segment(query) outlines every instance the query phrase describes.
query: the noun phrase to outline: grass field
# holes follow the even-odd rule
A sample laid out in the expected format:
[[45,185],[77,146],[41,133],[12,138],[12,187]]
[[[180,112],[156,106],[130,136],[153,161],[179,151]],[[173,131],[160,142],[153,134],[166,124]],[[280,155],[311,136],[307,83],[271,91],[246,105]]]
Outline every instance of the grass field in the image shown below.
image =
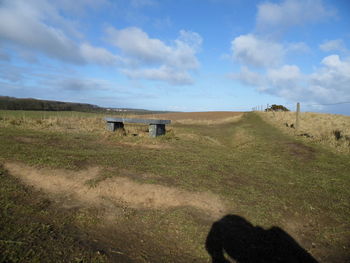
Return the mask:
[[126,125],[125,133],[113,133],[107,132],[101,115],[73,113],[21,112],[0,112],[0,181],[1,192],[0,211],[0,262],[39,262],[39,256],[51,262],[211,262],[205,247],[205,241],[213,222],[229,214],[238,215],[255,225],[268,229],[273,226],[279,226],[320,262],[345,262],[349,259],[350,213],[350,155],[343,153],[338,153],[314,142],[302,141],[264,121],[258,114],[221,112],[211,113],[183,113],[145,116],[173,120],[166,135],[153,139],[147,137],[147,128],[143,125]]

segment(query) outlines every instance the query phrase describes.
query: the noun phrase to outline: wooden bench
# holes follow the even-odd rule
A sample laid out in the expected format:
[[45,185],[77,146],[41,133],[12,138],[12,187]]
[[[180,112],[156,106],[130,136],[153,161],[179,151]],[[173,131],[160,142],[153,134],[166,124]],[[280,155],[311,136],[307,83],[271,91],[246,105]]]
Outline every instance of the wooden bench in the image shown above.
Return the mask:
[[112,131],[114,132],[115,130],[124,128],[124,123],[138,123],[149,124],[149,136],[151,137],[155,137],[160,135],[164,135],[166,132],[165,125],[171,123],[171,121],[169,120],[146,119],[123,118],[114,118],[106,117],[105,119],[107,123],[107,130]]

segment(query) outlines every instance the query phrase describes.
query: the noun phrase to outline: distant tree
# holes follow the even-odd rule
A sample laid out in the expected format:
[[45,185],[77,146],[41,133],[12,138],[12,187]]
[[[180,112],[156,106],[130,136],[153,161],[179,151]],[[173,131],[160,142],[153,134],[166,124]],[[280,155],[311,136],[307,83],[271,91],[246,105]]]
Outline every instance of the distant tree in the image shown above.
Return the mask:
[[266,112],[271,111],[290,111],[289,109],[282,105],[278,105],[274,104],[272,105],[268,108],[265,109]]
[[16,98],[12,97],[0,96],[0,109],[7,110],[38,110],[61,111],[73,111],[96,112],[102,112],[106,110],[95,105],[79,103],[64,102],[56,101],[39,100],[30,98]]

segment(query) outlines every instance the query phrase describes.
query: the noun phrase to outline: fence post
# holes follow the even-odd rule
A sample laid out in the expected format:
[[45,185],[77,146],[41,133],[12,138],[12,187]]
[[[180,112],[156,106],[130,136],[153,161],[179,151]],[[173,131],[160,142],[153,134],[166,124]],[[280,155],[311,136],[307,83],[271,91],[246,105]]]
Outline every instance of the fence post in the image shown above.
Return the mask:
[[299,121],[300,117],[300,104],[298,101],[297,105],[296,116],[296,130],[299,130],[300,120]]

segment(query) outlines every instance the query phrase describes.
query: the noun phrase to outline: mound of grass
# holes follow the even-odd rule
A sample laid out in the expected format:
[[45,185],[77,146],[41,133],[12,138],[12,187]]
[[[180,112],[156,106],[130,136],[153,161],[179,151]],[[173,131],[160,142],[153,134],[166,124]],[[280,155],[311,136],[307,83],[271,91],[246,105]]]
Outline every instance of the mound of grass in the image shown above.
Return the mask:
[[296,114],[295,112],[259,112],[260,116],[280,129],[285,133],[302,137],[306,140],[315,142],[330,148],[338,152],[346,153],[350,153],[350,116],[331,114],[312,113],[304,112],[300,113],[300,127],[298,131],[295,130]]

